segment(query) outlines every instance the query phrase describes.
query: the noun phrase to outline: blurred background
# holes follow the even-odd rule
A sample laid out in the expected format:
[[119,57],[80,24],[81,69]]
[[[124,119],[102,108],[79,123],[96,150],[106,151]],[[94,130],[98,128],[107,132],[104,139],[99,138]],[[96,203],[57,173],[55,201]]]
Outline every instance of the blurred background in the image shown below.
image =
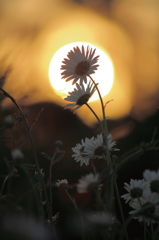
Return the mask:
[[[49,102],[58,104],[61,106],[65,104],[62,98],[57,95],[51,85],[48,73],[50,62],[53,56],[58,49],[69,43],[82,41],[97,45],[108,53],[111,58],[114,68],[114,82],[111,91],[104,97],[104,101],[115,100],[107,106],[107,116],[112,119],[118,119],[129,115],[135,119],[141,121],[156,113],[158,108],[159,72],[159,52],[158,43],[159,25],[158,16],[159,12],[158,7],[159,3],[155,0],[142,1],[132,0],[128,1],[120,0],[115,1],[109,0],[101,0],[97,1],[89,0],[30,0],[16,1],[7,0],[5,1],[0,1],[0,41],[1,45],[0,58],[0,71],[1,75],[10,68],[10,72],[5,83],[4,88],[22,105],[29,105],[41,102]],[[86,111],[84,107],[77,112],[81,119],[90,125],[95,121],[90,112],[86,120],[84,116]],[[99,101],[91,103],[98,113],[99,111]],[[10,104],[10,101],[5,100],[2,105],[4,108]],[[107,71],[103,77],[106,82]]]
[[[95,45],[108,54],[112,62],[114,73],[112,89],[104,98],[104,102],[111,101],[106,107],[106,113],[108,120],[108,129],[120,150],[117,154],[119,158],[128,150],[135,146],[145,149],[145,145],[140,145],[141,142],[147,142],[151,141],[154,130],[159,124],[159,115],[158,111],[159,101],[159,6],[158,0],[73,0],[0,0],[0,76],[6,75],[6,79],[0,83],[3,89],[15,98],[25,114],[30,125],[34,122],[41,110],[40,115],[32,128],[32,133],[40,165],[44,170],[47,181],[49,161],[40,153],[44,152],[51,156],[55,149],[55,141],[60,139],[63,143],[63,149],[66,153],[63,159],[53,167],[53,179],[68,178],[70,183],[75,182],[84,173],[91,171],[84,166],[82,168],[73,160],[71,148],[86,137],[91,137],[101,132],[95,118],[89,110],[84,106],[77,111],[75,115],[69,110],[64,110],[62,105],[67,104],[52,86],[49,77],[49,68],[52,57],[61,47],[74,42],[85,42]],[[5,159],[11,160],[11,151],[18,146],[25,154],[25,162],[33,162],[31,148],[24,122],[15,122],[19,113],[11,101],[1,95],[1,113],[0,117],[1,129],[0,161],[1,177],[5,173],[1,170],[7,171]],[[123,181],[129,181],[131,177],[142,178],[142,171],[148,168],[157,170],[159,154],[155,152],[143,150],[143,154],[134,162],[127,165],[119,174],[118,182],[120,191],[124,195]],[[25,190],[25,183],[27,186],[27,180],[23,178],[23,174],[19,173],[23,180],[15,180],[13,188],[14,194],[19,197],[20,192]],[[98,100],[89,103],[101,118],[100,104]],[[101,77],[104,82],[108,81],[107,70]],[[95,162],[97,168],[102,168],[102,162]],[[63,195],[60,199],[62,203],[66,200]],[[155,137],[159,137],[158,130]],[[55,76],[54,81],[58,81]],[[57,204],[59,209],[59,199]],[[88,204],[82,202],[82,205]],[[61,56],[62,60],[65,56]]]
[[[87,137],[91,137],[94,134],[101,133],[98,125],[92,113],[84,106],[73,115],[70,110],[63,110],[63,106],[66,102],[53,87],[50,81],[49,74],[50,63],[54,55],[61,47],[74,42],[86,42],[96,46],[109,55],[113,66],[113,84],[109,93],[103,97],[105,103],[110,100],[112,100],[106,107],[106,113],[108,120],[108,127],[113,136],[113,139],[121,141],[136,130],[137,135],[136,140],[143,140],[148,136],[148,140],[152,135],[153,129],[158,123],[159,86],[159,47],[158,43],[159,35],[159,23],[158,19],[159,9],[159,3],[155,0],[142,1],[132,0],[101,0],[97,1],[91,0],[13,0],[0,1],[0,41],[1,45],[0,58],[0,75],[3,76],[7,71],[7,74],[3,87],[17,102],[22,108],[27,117],[29,124],[33,122],[41,109],[44,109],[33,128],[33,135],[36,148],[48,151],[52,154],[54,142],[59,139],[63,141],[65,148],[69,149],[86,137],[86,129],[88,130]],[[27,134],[23,122],[15,125],[11,132],[5,128],[2,135],[12,138],[2,143],[11,148],[19,146],[24,150],[30,149],[30,144],[26,136]],[[11,114],[13,119],[15,114],[19,114],[10,99],[4,98],[1,102],[1,116],[2,126],[5,125],[5,117]],[[92,107],[101,118],[100,102],[97,100],[90,103]],[[108,78],[108,72],[106,71],[101,75],[102,81],[105,81],[105,89]],[[123,147],[122,145],[123,152],[131,146],[127,140]],[[141,134],[138,127],[146,125]],[[148,121],[153,122],[151,127],[147,126]],[[70,149],[70,155],[66,159],[72,162]],[[61,61],[67,56],[60,55]],[[59,81],[53,74],[54,82]]]

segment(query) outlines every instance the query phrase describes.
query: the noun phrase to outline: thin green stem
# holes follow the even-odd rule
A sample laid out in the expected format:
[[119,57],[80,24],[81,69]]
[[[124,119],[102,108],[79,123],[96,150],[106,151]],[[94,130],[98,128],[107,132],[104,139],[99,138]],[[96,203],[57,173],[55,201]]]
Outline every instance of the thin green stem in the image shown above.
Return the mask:
[[0,197],[4,196],[3,195],[3,192],[5,184],[9,177],[9,175],[7,175],[4,180],[2,185],[0,193]]
[[92,112],[98,121],[100,125],[102,132],[104,132],[103,124],[102,123],[99,118],[95,112],[88,103],[85,103],[86,105]]
[[52,157],[50,162],[49,175],[49,188],[50,202],[50,207],[51,217],[52,215],[52,183],[51,185],[52,179],[52,168],[55,157],[58,151],[58,148],[56,147],[55,151]]
[[152,236],[152,240],[155,240],[154,235],[155,237],[154,230],[152,220],[151,221],[151,230]]
[[64,188],[65,192],[72,203],[75,209],[78,210],[79,210],[76,204],[75,200],[73,200],[73,199],[68,192],[66,188],[65,190]]
[[159,233],[159,225],[158,225],[155,231],[154,236],[154,240],[157,239],[158,239]]
[[93,78],[89,75],[88,76],[91,80],[95,86],[96,89],[98,93],[101,104],[102,109],[103,121],[104,130],[103,135],[104,133],[104,138],[103,140],[104,144],[106,147],[106,157],[110,165],[111,160],[110,159],[110,158],[108,146],[107,135],[108,137],[108,130],[107,125],[105,112],[105,108],[101,94],[98,87]]
[[143,218],[144,222],[144,240],[146,240],[146,223],[145,218]]
[[96,169],[92,159],[90,160],[93,170],[94,174],[96,174]]
[[110,199],[110,187],[106,187],[108,186],[110,186],[112,175],[112,166],[109,152],[108,143],[108,130],[106,117],[105,112],[105,108],[101,94],[98,87],[98,84],[96,84],[93,78],[89,75],[87,76],[90,78],[94,85],[98,93],[101,105],[103,118],[103,124],[102,122],[103,128],[102,126],[103,134],[103,145],[105,149],[106,163],[105,169],[107,169],[108,175],[108,177],[104,179],[104,185],[106,186],[104,193],[104,197],[105,203],[106,201],[109,208],[110,202],[112,202],[112,199]]
[[[146,229],[147,231],[146,224],[146,220],[144,216],[143,216],[144,230],[144,240],[146,240]],[[137,197],[138,200],[141,208],[142,210],[142,206],[141,201],[139,197]]]
[[67,190],[68,189],[64,189],[65,192],[73,205],[76,210],[78,211],[82,226],[81,235],[82,233],[82,239],[85,240],[85,227],[84,222],[78,207],[75,201],[71,196]]
[[128,233],[127,232],[125,220],[122,207],[120,199],[120,197],[117,184],[115,179],[114,184],[116,195],[117,200],[120,212],[123,225],[124,230],[125,232],[125,236],[127,240],[130,239],[128,237]]
[[27,120],[24,113],[23,112],[21,108],[13,97],[4,90],[5,89],[0,88],[0,89],[6,97],[10,98],[10,99],[14,104],[17,108],[22,116],[24,120],[28,133],[32,148],[34,160],[35,160],[35,163],[40,176],[40,180],[42,184],[43,189],[45,197],[47,210],[48,214],[49,217],[51,222],[52,222],[52,217],[50,209],[50,207],[47,194],[45,185],[43,179],[43,177],[41,173],[38,161],[36,152],[33,139],[31,132],[31,128],[30,128]]

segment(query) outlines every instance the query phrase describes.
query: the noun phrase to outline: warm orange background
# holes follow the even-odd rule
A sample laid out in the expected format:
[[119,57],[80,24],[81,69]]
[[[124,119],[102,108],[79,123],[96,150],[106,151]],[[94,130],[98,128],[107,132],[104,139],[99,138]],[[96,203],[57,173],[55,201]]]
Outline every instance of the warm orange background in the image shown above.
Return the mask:
[[[44,101],[49,102],[54,102],[64,106],[65,102],[60,97],[56,95],[49,81],[48,74],[48,67],[53,54],[62,46],[71,42],[78,41],[84,41],[98,45],[107,51],[112,58],[115,70],[115,74],[114,85],[111,92],[104,98],[105,102],[111,99],[115,100],[107,105],[107,116],[112,119],[119,118],[129,115],[138,120],[143,120],[156,112],[158,108],[159,98],[159,53],[158,49],[159,29],[159,4],[157,0],[123,0],[113,1],[113,5],[108,5],[106,1],[102,0],[94,1],[48,0],[39,0],[11,1],[8,0],[0,2],[1,15],[0,22],[0,73],[3,74],[7,69],[11,69],[5,84],[4,89],[17,99],[18,103],[24,105],[28,105]],[[88,124],[93,123],[95,118],[84,106],[76,112]],[[90,104],[100,116],[100,106],[98,101]],[[4,108],[11,102],[6,99],[3,103]],[[87,111],[87,120],[85,117]]]

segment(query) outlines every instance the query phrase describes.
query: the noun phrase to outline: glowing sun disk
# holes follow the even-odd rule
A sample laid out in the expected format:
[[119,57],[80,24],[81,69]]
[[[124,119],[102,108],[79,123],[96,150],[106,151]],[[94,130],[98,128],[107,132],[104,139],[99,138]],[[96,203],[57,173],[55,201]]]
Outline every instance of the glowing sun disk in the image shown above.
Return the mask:
[[[95,73],[91,75],[92,77],[98,85],[100,92],[102,96],[103,97],[109,93],[113,85],[114,75],[114,70],[112,61],[108,55],[103,51],[94,45],[90,44],[91,43],[79,42],[75,42],[66,45],[60,48],[53,56],[50,63],[49,70],[49,76],[51,84],[54,89],[58,95],[59,95],[63,98],[67,96],[68,92],[72,92],[76,85],[72,85],[72,81],[67,82],[63,79],[61,77],[61,73],[62,71],[60,70],[62,63],[63,59],[68,57],[67,56],[68,52],[77,46],[81,49],[82,44],[83,46],[84,44],[85,50],[88,45],[92,47],[93,49],[96,48],[95,56],[99,55],[99,59],[98,62],[99,66]],[[94,101],[100,98],[97,93],[98,92],[95,92],[89,101]]]

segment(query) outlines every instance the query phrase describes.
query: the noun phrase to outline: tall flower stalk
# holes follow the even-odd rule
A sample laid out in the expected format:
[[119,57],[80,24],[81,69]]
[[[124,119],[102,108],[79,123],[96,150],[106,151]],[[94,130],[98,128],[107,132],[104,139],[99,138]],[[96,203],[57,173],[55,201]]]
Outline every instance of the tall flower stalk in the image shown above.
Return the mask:
[[0,88],[1,91],[3,92],[4,96],[8,97],[14,104],[16,106],[24,120],[28,133],[30,141],[32,147],[33,155],[37,170],[39,174],[40,178],[40,180],[44,193],[46,204],[48,216],[54,228],[54,225],[52,219],[52,215],[49,202],[47,194],[46,189],[44,182],[43,177],[41,173],[40,167],[38,161],[36,152],[33,139],[31,132],[31,127],[29,125],[25,115],[22,110],[21,108],[14,98],[4,90],[5,89]]
[[104,135],[103,140],[105,146],[106,158],[109,164],[111,165],[110,154],[109,155],[108,144],[107,139],[108,133],[108,129],[106,119],[105,108],[101,94],[99,90],[98,86],[90,75],[87,76],[90,78],[94,85],[98,93],[101,104],[103,119],[103,129],[101,130],[104,130],[103,135]]
[[[108,186],[112,186],[111,182],[112,174],[112,165],[109,152],[108,135],[108,130],[105,111],[105,106],[101,94],[99,90],[98,85],[91,76],[98,67],[97,63],[99,56],[94,57],[96,49],[93,49],[88,46],[85,51],[84,46],[82,46],[81,50],[77,47],[70,51],[67,56],[63,61],[61,68],[62,72],[61,74],[63,79],[67,81],[73,80],[72,84],[76,83],[76,87],[73,92],[69,92],[69,96],[64,99],[71,102],[67,104],[66,103],[65,108],[70,107],[72,108],[74,112],[85,104],[91,111],[99,122],[101,128],[103,141],[100,140],[99,143],[95,142],[99,140],[90,140],[86,139],[86,147],[93,143],[94,147],[98,146],[98,156],[99,152],[99,148],[102,153],[102,159],[104,156],[105,162],[105,167],[104,172],[106,173],[103,178],[103,180],[107,186],[105,190],[105,201],[107,202],[108,208],[111,206],[112,199],[110,199],[112,190]],[[102,122],[92,108],[89,106],[88,102],[91,97],[95,91],[97,91],[101,105],[102,115]],[[76,161],[80,161],[82,166],[84,162],[88,164],[88,158],[86,149],[83,145],[76,149],[76,154],[74,154]],[[84,87],[83,82],[87,83],[87,77],[90,81],[86,89]],[[81,160],[87,157],[87,163],[85,160]],[[97,154],[93,153],[92,152],[92,156]],[[79,80],[80,84],[76,82]],[[93,146],[91,150],[93,151]],[[96,152],[95,148],[94,152]]]
[[[63,71],[61,74],[63,78],[67,81],[73,80],[73,84],[80,80],[80,85],[76,84],[77,89],[74,89],[74,90],[65,100],[75,103],[71,103],[64,106],[67,107],[77,107],[73,110],[75,111],[76,110],[84,104],[87,104],[88,101],[96,89],[98,93],[101,104],[103,119],[103,121],[101,129],[103,132],[103,141],[105,148],[105,153],[107,162],[111,165],[110,155],[109,154],[107,138],[108,134],[108,129],[106,121],[105,108],[102,97],[99,90],[98,85],[91,76],[95,71],[99,65],[96,64],[98,60],[99,56],[94,57],[94,56],[96,49],[92,49],[88,45],[86,50],[85,51],[84,46],[82,46],[81,51],[78,46],[72,50],[67,54],[67,58],[64,59],[61,68]],[[83,82],[87,83],[87,77],[89,77],[92,82],[94,86],[93,88],[89,82],[87,89],[88,90],[84,90]],[[99,119],[96,114],[92,111],[95,116],[99,122]]]

